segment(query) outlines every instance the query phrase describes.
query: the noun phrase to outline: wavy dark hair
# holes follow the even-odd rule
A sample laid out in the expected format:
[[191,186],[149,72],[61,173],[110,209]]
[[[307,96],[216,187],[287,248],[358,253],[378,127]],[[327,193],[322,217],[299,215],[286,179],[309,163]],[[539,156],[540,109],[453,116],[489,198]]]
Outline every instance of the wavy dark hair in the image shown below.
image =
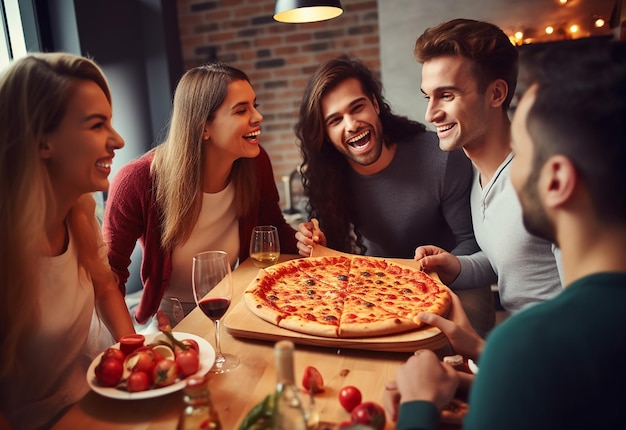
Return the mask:
[[380,80],[359,60],[343,55],[321,64],[314,73],[305,90],[299,114],[299,119],[295,127],[295,133],[298,138],[303,160],[301,170],[304,190],[308,198],[307,210],[309,217],[317,218],[327,238],[329,247],[345,252],[362,253],[366,251],[359,228],[359,214],[355,211],[348,175],[350,167],[345,157],[339,153],[327,137],[322,109],[322,99],[341,83],[350,78],[356,78],[360,83],[365,94],[379,105],[385,145],[402,142],[411,137],[425,132],[426,128],[423,124],[394,114],[382,94],[383,90]]

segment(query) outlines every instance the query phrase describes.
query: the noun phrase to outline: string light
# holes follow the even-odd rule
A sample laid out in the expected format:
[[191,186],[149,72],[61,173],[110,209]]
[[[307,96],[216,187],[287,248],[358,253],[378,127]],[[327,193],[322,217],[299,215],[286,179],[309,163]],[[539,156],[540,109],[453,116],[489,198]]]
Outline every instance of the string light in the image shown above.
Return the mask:
[[[600,36],[605,35],[610,31],[607,19],[595,11],[587,14],[584,12],[576,14],[576,12],[580,4],[590,0],[550,0],[557,4],[551,7],[558,8],[561,12],[567,9],[570,13],[550,13],[553,17],[542,20],[538,20],[534,23],[540,27],[529,25],[510,28],[507,32],[510,42],[517,46],[534,43],[549,42],[561,40]],[[626,0],[618,0],[621,2],[626,2]]]

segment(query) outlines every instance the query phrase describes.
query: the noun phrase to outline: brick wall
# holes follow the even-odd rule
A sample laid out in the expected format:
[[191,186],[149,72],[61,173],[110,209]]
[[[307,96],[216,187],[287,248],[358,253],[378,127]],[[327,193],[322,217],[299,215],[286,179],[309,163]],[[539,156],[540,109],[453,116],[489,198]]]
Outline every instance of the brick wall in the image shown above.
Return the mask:
[[243,70],[248,74],[253,84],[264,120],[262,127],[261,143],[270,155],[282,203],[284,199],[281,177],[290,173],[300,162],[301,158],[293,130],[305,85],[316,66],[326,59],[345,53],[360,59],[379,75],[380,68],[377,0],[341,0],[345,12],[339,17],[325,22],[304,24],[292,24],[278,23],[272,19],[275,0],[178,0],[179,27],[183,59],[186,69],[198,65],[209,59],[218,59]]

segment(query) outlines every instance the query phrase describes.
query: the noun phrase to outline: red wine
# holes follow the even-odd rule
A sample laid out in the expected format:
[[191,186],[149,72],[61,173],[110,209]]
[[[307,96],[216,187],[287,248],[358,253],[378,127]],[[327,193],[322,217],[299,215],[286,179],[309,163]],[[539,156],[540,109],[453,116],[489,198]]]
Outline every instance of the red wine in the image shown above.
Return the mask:
[[230,303],[230,299],[221,297],[216,298],[209,298],[203,299],[197,304],[200,308],[210,319],[215,320],[221,318],[225,313],[229,307]]

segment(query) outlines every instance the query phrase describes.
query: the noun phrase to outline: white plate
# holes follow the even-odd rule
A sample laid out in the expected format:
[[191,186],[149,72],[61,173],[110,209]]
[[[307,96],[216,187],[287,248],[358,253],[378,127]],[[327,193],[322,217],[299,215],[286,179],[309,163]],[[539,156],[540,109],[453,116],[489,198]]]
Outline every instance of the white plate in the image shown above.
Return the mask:
[[[181,380],[169,386],[137,392],[130,392],[112,387],[103,387],[98,384],[95,375],[95,368],[99,362],[103,353],[100,353],[92,362],[87,371],[87,381],[92,390],[106,397],[118,399],[141,399],[157,397],[171,393],[182,389],[185,385],[185,380]],[[211,345],[204,339],[198,336],[192,334],[181,332],[173,332],[174,337],[179,340],[186,339],[192,339],[199,343],[199,359],[200,363],[199,370],[192,376],[205,374],[210,370],[214,363],[215,359],[215,351]],[[151,343],[157,338],[167,340],[166,336],[161,333],[146,334],[145,344]],[[119,343],[112,346],[119,348]]]

